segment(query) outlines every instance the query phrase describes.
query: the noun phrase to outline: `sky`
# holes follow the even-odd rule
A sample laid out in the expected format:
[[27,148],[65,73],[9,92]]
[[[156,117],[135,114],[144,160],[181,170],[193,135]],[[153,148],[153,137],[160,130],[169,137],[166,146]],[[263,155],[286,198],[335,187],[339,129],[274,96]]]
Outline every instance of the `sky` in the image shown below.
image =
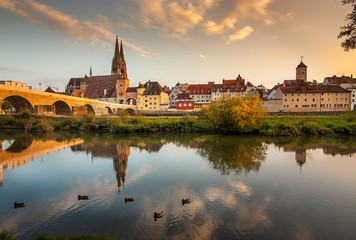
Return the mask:
[[340,0],[174,0],[6,0],[0,0],[0,80],[10,80],[24,82],[36,89],[44,89],[48,86],[56,87],[63,91],[70,78],[89,75],[90,65],[94,75],[110,75],[116,34],[123,44],[130,86],[134,87],[149,80],[171,87],[175,86],[177,82],[194,84],[212,82],[221,83],[223,79],[235,79],[239,74],[247,81],[255,85],[264,84],[268,89],[285,80],[295,79],[295,69],[303,56],[303,61],[308,67],[308,80],[316,80],[321,83],[326,76],[356,75],[356,50],[347,52],[340,47],[341,40],[337,38],[341,26],[346,25],[345,16],[352,10],[350,5],[342,5]]

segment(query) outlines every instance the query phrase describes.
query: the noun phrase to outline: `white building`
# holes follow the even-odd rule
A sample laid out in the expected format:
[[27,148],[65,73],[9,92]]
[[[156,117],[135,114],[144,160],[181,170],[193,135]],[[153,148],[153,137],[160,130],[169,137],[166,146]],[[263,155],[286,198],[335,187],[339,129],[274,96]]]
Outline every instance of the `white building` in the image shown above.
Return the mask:
[[187,83],[182,84],[178,83],[177,83],[175,87],[174,87],[169,95],[169,99],[170,105],[168,105],[172,108],[176,108],[177,106],[176,101],[178,94],[184,93],[185,92],[189,92],[188,87],[189,89],[189,84]]

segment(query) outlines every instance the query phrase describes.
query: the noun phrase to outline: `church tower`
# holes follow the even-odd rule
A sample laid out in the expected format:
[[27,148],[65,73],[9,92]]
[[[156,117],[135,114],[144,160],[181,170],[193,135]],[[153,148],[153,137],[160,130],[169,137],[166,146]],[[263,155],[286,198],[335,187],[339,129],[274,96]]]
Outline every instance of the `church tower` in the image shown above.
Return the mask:
[[111,74],[113,75],[117,74],[121,74],[123,79],[125,79],[127,78],[127,74],[126,63],[124,58],[124,54],[122,42],[122,40],[120,44],[120,49],[119,46],[118,41],[118,37],[116,34],[116,38],[114,56],[112,62],[112,67]]
[[304,80],[302,81],[307,82],[307,66],[303,63],[302,59],[300,63],[297,67],[296,70],[296,80]]
[[119,46],[118,41],[118,37],[116,34],[116,38],[114,56],[112,62],[112,68],[111,75],[114,75],[118,77],[117,84],[116,82],[117,98],[117,102],[120,103],[125,103],[126,101],[126,91],[129,86],[129,79],[127,78],[127,74],[126,63],[124,57],[124,52],[122,42],[121,40],[120,45],[120,49]]

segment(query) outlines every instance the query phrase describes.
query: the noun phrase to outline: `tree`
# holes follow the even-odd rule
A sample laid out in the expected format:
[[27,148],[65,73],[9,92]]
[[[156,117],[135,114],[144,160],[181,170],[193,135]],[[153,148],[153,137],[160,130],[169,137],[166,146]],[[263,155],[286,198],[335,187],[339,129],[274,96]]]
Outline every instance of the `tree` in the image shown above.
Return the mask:
[[233,133],[242,132],[250,132],[255,130],[258,128],[259,124],[265,115],[265,110],[262,106],[260,97],[255,94],[248,94],[244,97],[237,96],[233,97],[229,97],[228,95],[224,95],[218,100],[212,102],[209,106],[207,110],[207,115],[209,119],[217,130],[223,132],[229,132]]
[[345,37],[347,38],[341,43],[341,45],[345,51],[349,51],[351,48],[352,50],[356,48],[356,0],[342,0],[342,5],[348,4],[352,4],[353,8],[352,12],[345,17],[345,20],[350,22],[345,26],[341,26],[341,31],[338,36],[339,39]]

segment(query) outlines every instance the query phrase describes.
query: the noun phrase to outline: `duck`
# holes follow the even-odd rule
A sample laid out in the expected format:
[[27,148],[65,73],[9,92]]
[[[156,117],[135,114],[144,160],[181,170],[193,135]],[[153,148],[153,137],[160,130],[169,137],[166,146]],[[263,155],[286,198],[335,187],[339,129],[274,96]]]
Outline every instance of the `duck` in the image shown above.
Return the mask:
[[129,202],[133,202],[134,200],[134,198],[129,198],[125,197],[124,200],[125,198],[125,203]]
[[159,212],[155,212],[154,214],[154,217],[155,219],[163,217],[163,211]]
[[90,198],[88,196],[82,195],[78,195],[77,199],[78,197],[78,200],[87,200]]
[[190,198],[186,198],[188,199],[182,199],[182,205],[186,204],[191,202]]
[[20,203],[14,202],[14,208],[20,208],[25,206],[25,204],[24,203]]

